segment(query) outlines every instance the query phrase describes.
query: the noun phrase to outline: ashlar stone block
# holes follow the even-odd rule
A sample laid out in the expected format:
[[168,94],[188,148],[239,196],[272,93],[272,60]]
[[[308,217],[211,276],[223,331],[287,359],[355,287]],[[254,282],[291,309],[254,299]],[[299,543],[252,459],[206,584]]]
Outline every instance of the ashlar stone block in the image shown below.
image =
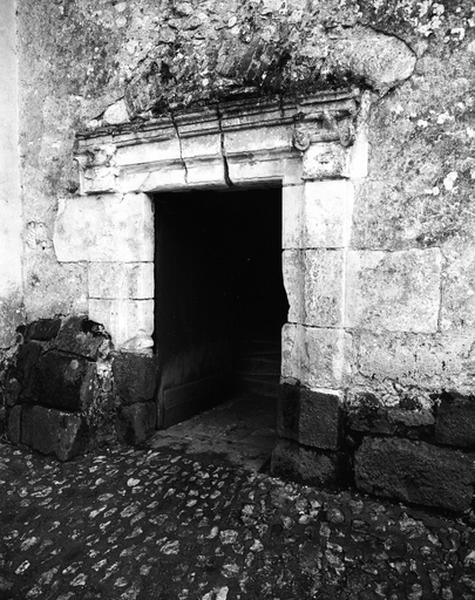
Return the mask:
[[123,195],[109,194],[91,197],[79,197],[60,201],[54,232],[54,246],[58,260],[62,262],[77,262],[81,261],[98,262],[106,261],[117,262],[129,262],[154,261],[154,223],[151,199],[145,194],[136,194],[132,193]]
[[24,406],[22,410],[21,441],[22,443],[43,454],[54,455],[61,461],[66,461],[81,453],[87,445],[87,428],[81,415],[40,406]]
[[350,237],[354,192],[352,184],[346,180],[307,182],[303,185],[297,186],[287,186],[283,188],[283,248],[342,248],[348,245]]
[[375,331],[381,330],[417,332],[433,332],[437,331],[440,302],[441,254],[439,249],[433,248],[424,250],[415,249],[393,252],[352,250],[348,252],[347,264],[346,313],[345,323],[347,327],[367,329]]
[[366,386],[369,382],[372,388],[380,381],[396,381],[400,384],[428,391],[435,391],[455,389],[464,394],[472,394],[475,383],[474,354],[473,346],[474,332],[470,331],[458,335],[440,334],[424,334],[397,332],[382,332],[378,334],[370,332],[353,332],[354,344],[358,349],[358,369],[354,376],[355,382]]
[[348,350],[351,346],[351,338],[343,329],[313,328],[295,324],[286,324],[282,329],[282,377],[285,379],[289,378],[297,381],[311,389],[315,390],[321,388],[337,390],[341,388],[348,379],[349,375],[350,363],[347,358]]
[[288,321],[312,326],[327,327],[336,327],[342,325],[344,255],[342,251],[336,250],[312,249],[314,250],[287,250],[283,252],[283,271],[284,283],[290,307],[289,307]]
[[138,444],[142,443],[155,431],[156,417],[156,406],[155,402],[141,402],[130,405],[121,407],[117,417],[117,429],[119,438],[129,443]]
[[280,389],[278,408],[277,431],[280,436],[297,441],[301,444],[315,448],[337,450],[339,446],[341,427],[341,397],[337,394],[331,393],[313,392],[301,386],[284,383]]
[[460,512],[469,508],[472,502],[474,474],[472,462],[468,456],[457,450],[442,448],[423,442],[392,438],[383,439],[377,438],[366,438],[356,453],[355,460],[355,474],[356,484],[362,491],[399,499],[408,502]]
[[91,318],[102,323],[111,336],[115,347],[119,348],[127,341],[139,334],[151,337],[154,329],[154,303],[153,299],[147,300],[109,299],[89,299],[89,314]]
[[310,485],[320,486],[325,485],[336,485],[340,479],[343,469],[343,458],[339,453],[333,452],[324,452],[302,446],[296,442],[282,439],[278,441],[273,451],[271,461],[271,473],[275,476],[279,476],[285,479],[290,479]]
[[345,177],[347,173],[347,167],[348,157],[346,149],[336,142],[331,142],[327,143],[316,143],[311,145],[303,154],[303,179],[308,180],[334,179],[336,178]]
[[116,392],[122,405],[128,405],[140,402],[145,402],[153,400],[156,392],[158,373],[158,363],[156,357],[129,352],[120,352],[115,354],[113,364],[113,372]]
[[109,263],[100,262],[96,263],[89,263],[88,268],[88,289],[90,298],[105,299],[150,299],[154,297],[154,267],[152,262],[130,263]]

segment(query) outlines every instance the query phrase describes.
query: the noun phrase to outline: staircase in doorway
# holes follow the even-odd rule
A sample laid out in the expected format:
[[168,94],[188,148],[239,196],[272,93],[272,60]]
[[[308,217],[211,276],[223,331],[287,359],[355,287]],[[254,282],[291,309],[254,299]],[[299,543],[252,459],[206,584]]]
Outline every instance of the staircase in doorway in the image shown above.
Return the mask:
[[240,391],[247,392],[257,395],[272,398],[277,398],[280,378],[281,352],[280,340],[266,339],[244,340],[241,345],[241,351],[238,359],[236,371],[236,380],[237,386]]

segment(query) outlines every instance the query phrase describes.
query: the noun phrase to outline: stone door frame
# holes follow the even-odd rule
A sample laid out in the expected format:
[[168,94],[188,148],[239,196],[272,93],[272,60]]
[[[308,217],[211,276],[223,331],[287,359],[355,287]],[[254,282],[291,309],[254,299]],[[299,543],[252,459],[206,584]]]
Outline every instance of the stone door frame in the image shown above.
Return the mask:
[[345,293],[347,253],[350,241],[354,191],[359,180],[367,174],[367,147],[365,127],[368,100],[355,89],[285,100],[281,98],[225,102],[197,110],[180,112],[138,125],[130,124],[83,132],[77,136],[76,158],[80,168],[80,186],[78,196],[60,200],[54,235],[55,251],[59,262],[86,262],[88,271],[88,317],[104,324],[118,349],[137,334],[149,340],[154,328],[154,207],[152,197],[157,192],[258,185],[279,182],[282,186],[283,224],[282,238],[284,283],[290,306],[288,320],[282,331],[282,380],[299,382],[315,391],[342,391],[346,375]]

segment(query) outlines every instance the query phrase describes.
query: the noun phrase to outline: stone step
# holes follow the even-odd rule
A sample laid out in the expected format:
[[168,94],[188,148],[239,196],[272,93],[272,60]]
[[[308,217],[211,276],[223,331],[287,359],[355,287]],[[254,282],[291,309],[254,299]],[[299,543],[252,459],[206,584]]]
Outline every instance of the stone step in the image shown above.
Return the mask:
[[271,373],[276,375],[280,375],[280,361],[281,360],[267,357],[246,357],[238,361],[237,368],[238,372],[257,373]]
[[273,377],[271,378],[261,379],[253,377],[241,377],[237,383],[238,387],[244,391],[267,397],[277,397],[279,390],[279,380]]

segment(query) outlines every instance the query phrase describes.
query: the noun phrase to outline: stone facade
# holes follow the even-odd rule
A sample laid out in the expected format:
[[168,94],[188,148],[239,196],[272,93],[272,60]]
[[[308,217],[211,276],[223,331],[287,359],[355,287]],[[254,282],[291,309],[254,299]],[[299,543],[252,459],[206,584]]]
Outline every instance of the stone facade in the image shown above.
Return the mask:
[[[281,426],[282,441],[275,453],[275,471],[318,455],[327,480],[340,476],[340,452],[355,458],[356,481],[363,489],[458,510],[468,507],[471,483],[464,465],[462,478],[449,479],[463,491],[456,501],[442,491],[438,502],[431,451],[448,473],[473,450],[474,243],[473,186],[473,69],[475,16],[470,2],[339,2],[207,1],[198,8],[189,2],[55,2],[27,0],[19,5],[18,22],[21,180],[23,187],[23,276],[23,299],[20,292],[18,265],[5,265],[12,291],[0,290],[2,348],[11,344],[11,325],[25,308],[27,321],[58,314],[87,314],[111,332],[116,349],[128,349],[131,339],[149,343],[153,328],[154,294],[153,270],[154,252],[153,211],[150,192],[280,181],[283,193],[283,273],[291,310],[282,334],[282,381],[297,390],[283,392],[281,423],[287,422],[289,406],[295,406],[294,427]],[[43,398],[58,396],[54,388],[68,379],[67,395],[77,412],[88,402],[80,393],[92,358],[80,355],[77,368],[57,360],[61,375],[46,378]],[[152,424],[150,391],[124,410],[124,435],[141,440]],[[389,449],[399,457],[400,472],[427,470],[433,493],[420,496],[390,473]],[[8,185],[11,215],[6,239],[19,246],[19,186],[16,179]],[[25,364],[39,353],[46,374],[53,368],[36,345],[50,342],[32,337]],[[12,439],[17,436],[20,408],[8,413]],[[378,488],[370,474],[386,469]],[[337,430],[339,443],[329,448],[328,436]]]
[[145,354],[113,351],[110,336],[101,325],[84,316],[39,320],[19,328],[20,342],[14,361],[6,373],[5,399],[6,403],[6,433],[12,443],[25,445],[41,453],[54,456],[62,461],[69,460],[86,451],[101,445],[121,441],[132,444],[142,443],[155,429],[156,411],[155,400],[157,377],[157,362],[155,357]]

